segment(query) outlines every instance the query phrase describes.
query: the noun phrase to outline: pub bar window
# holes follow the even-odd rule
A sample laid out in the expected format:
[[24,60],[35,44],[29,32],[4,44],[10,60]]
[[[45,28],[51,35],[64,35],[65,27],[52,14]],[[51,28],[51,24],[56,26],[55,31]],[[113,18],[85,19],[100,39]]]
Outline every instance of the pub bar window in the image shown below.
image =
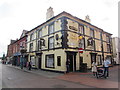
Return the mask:
[[49,24],[48,30],[48,34],[50,34],[54,32],[54,23],[50,25]]
[[38,51],[41,50],[40,39],[38,42]]
[[46,55],[46,65],[44,65],[48,68],[54,68],[54,54],[49,54],[51,55]]
[[110,42],[110,37],[106,35],[106,41],[109,42]]
[[94,30],[92,29],[90,29],[90,36],[93,37],[94,37]]
[[48,41],[49,43],[49,49],[55,48],[54,47],[54,37],[50,37],[48,40],[50,41]]
[[110,44],[107,44],[107,52],[110,52]]
[[42,29],[39,29],[38,32],[38,38],[42,37]]
[[86,39],[82,39],[80,40],[79,41],[79,48],[83,48],[84,50],[85,44],[84,46],[85,42],[84,44],[85,40]]
[[79,32],[77,33],[84,34],[84,26],[83,25],[79,25],[79,31],[78,29]]
[[30,41],[34,40],[34,35],[33,32],[30,36]]
[[61,56],[57,56],[57,66],[61,66]]
[[33,43],[30,43],[30,47],[29,50],[30,52],[33,51]]

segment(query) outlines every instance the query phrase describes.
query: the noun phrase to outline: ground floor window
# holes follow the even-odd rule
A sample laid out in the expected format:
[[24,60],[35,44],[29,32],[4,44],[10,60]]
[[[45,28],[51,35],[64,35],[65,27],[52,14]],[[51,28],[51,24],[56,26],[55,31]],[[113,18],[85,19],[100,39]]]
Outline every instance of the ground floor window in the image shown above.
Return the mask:
[[46,62],[45,66],[48,68],[54,68],[54,54],[49,54],[51,55],[46,55]]
[[57,66],[61,66],[61,56],[57,56]]

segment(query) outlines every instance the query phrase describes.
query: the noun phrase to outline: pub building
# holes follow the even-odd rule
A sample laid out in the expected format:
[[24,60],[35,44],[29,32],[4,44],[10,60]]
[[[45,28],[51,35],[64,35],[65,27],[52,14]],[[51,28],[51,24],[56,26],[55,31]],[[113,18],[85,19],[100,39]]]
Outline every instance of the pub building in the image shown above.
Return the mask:
[[85,20],[83,20],[68,13],[64,11],[59,14],[55,16],[54,15],[53,8],[49,7],[51,8],[47,9],[46,17],[47,21],[29,31],[27,34],[28,35],[27,40],[27,48],[28,58],[29,62],[31,59],[32,63],[32,67],[44,70],[60,72],[65,72],[66,70],[66,62],[69,58],[70,60],[70,66],[69,68],[70,72],[80,71],[82,69],[81,65],[86,65],[87,69],[91,69],[92,60],[94,60],[97,62],[98,66],[101,66],[106,56],[108,56],[112,63],[112,52],[111,35],[113,35],[109,33],[104,31],[104,30],[95,26],[90,23],[90,19],[88,15],[86,16]]

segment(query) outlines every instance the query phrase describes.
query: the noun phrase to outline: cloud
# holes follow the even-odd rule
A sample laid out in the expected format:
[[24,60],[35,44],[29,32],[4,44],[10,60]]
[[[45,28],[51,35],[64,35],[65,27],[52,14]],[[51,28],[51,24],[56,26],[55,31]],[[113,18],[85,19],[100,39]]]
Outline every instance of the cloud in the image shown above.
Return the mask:
[[0,7],[0,17],[2,18],[7,17],[11,15],[11,6],[7,3],[3,3]]
[[106,17],[101,20],[105,21],[108,21],[109,19],[110,18]]

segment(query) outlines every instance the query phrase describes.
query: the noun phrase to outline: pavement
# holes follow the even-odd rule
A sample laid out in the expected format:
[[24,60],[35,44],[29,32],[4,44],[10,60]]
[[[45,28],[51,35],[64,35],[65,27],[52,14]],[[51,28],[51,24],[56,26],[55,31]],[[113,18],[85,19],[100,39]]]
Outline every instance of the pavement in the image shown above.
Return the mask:
[[71,72],[67,74],[59,73],[52,72],[48,71],[39,70],[37,69],[33,69],[30,71],[27,69],[26,68],[20,69],[21,68],[17,66],[7,65],[7,66],[16,68],[17,69],[23,70],[23,71],[27,72],[41,75],[45,77],[54,78],[67,81],[70,82],[77,83],[93,87],[98,88],[118,88],[118,87],[120,84],[120,82],[118,80],[118,70],[119,70],[118,67],[119,66],[116,66],[110,67],[110,77],[106,79],[104,78],[98,78],[98,79],[94,76],[93,76],[92,72],[89,71],[85,73],[81,72]]

